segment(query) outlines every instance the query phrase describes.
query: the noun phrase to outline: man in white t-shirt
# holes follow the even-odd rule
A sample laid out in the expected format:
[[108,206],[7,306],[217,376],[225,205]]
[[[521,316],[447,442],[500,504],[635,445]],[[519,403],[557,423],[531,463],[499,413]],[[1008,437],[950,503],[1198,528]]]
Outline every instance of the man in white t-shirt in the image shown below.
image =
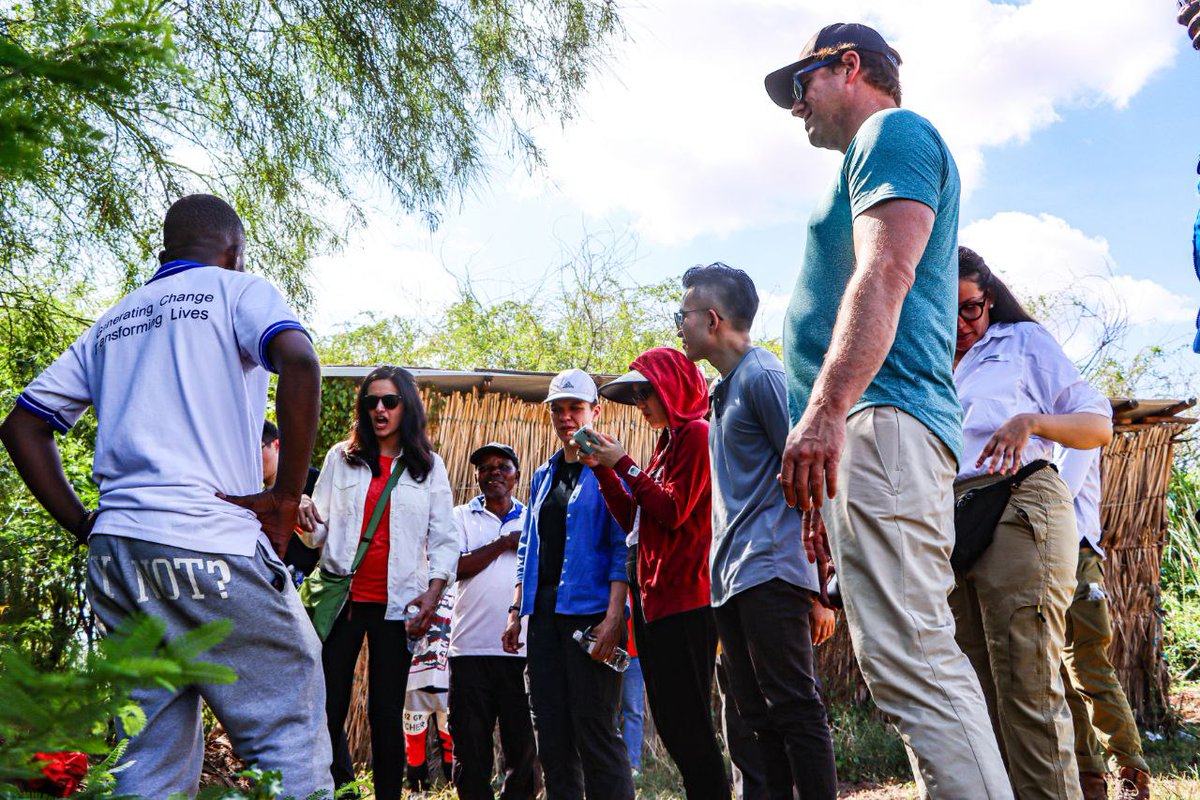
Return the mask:
[[[320,401],[320,365],[306,333],[277,290],[265,280],[243,273],[245,240],[242,222],[228,204],[212,195],[190,195],[173,204],[164,218],[161,267],[148,282],[118,302],[27,387],[0,428],[0,438],[32,493],[58,523],[89,546],[87,595],[102,626],[110,630],[134,612],[161,618],[171,640],[215,619],[231,619],[233,631],[204,657],[229,667],[239,676],[236,684],[141,688],[132,694],[146,715],[146,727],[130,741],[116,785],[117,793],[149,797],[196,793],[203,760],[202,698],[228,731],[237,755],[263,769],[282,772],[284,795],[304,796],[332,788],[319,643],[279,556],[292,533],[314,441]],[[90,405],[98,421],[92,474],[100,492],[99,509],[86,509],[63,472],[54,433],[66,433]],[[282,441],[275,484],[264,491],[260,441],[267,398],[268,370],[279,373],[277,412]]]
[[451,626],[450,651],[450,731],[454,741],[454,781],[460,800],[492,800],[493,732],[498,720],[506,773],[501,794],[502,800],[531,800],[536,794],[537,775],[536,748],[524,678],[525,654],[523,645],[516,654],[506,653],[501,645],[517,570],[517,547],[524,523],[525,507],[511,496],[519,476],[519,458],[509,445],[493,442],[476,449],[470,456],[482,494],[455,508],[453,513],[462,551],[457,570],[457,597]]

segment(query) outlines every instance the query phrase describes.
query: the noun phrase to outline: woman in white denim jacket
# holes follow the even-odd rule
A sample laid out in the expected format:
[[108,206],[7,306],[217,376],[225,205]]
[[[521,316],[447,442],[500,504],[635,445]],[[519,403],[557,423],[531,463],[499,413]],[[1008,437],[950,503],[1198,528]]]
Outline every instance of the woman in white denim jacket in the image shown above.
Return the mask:
[[[408,671],[411,661],[407,637],[424,635],[432,620],[440,595],[453,579],[460,550],[452,518],[453,498],[445,465],[433,451],[426,432],[426,416],[412,375],[399,367],[381,366],[369,373],[359,389],[350,439],[331,447],[311,498],[303,497],[300,512],[302,539],[310,546],[323,548],[319,567],[335,575],[349,574],[363,532],[377,502],[389,502],[366,554],[353,578],[349,600],[324,643],[322,656],[326,685],[326,711],[334,750],[333,779],[339,787],[355,779],[342,732],[349,705],[354,669],[364,637],[369,641],[368,715],[371,731],[375,794],[382,800],[398,800],[401,795],[405,758],[402,717]],[[388,498],[380,498],[392,470],[404,469]],[[418,611],[406,620],[408,606],[416,606]]]
[[[990,546],[973,564],[955,575],[957,584],[950,597],[958,641],[979,676],[1006,760],[1016,799],[1078,800],[1081,791],[1073,745],[1073,730],[1060,673],[1067,609],[1074,590],[1079,541],[1071,493],[1055,470],[1047,466],[1028,475],[1013,489]],[[1036,460],[1052,461],[1054,443],[1086,450],[1107,444],[1112,435],[1111,404],[1085,381],[1050,333],[1028,315],[1007,287],[972,250],[959,247],[959,312],[954,378],[963,410],[963,451],[955,484],[956,500],[969,491],[1009,477]]]

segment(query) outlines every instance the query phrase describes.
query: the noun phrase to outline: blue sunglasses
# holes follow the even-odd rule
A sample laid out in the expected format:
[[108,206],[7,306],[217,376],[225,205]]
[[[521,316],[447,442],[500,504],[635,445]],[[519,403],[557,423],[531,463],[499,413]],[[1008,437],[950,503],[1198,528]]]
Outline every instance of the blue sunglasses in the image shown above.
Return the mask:
[[801,77],[823,67],[833,65],[841,61],[841,55],[839,55],[817,62],[797,71],[792,77],[793,89],[793,97],[796,102],[804,102],[805,85]]

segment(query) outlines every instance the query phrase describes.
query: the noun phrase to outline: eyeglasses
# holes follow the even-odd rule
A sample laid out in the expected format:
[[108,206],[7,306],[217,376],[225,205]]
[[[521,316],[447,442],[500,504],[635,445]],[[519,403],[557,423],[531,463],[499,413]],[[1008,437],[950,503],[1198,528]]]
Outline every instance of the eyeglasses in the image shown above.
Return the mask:
[[986,298],[975,301],[970,301],[959,305],[958,314],[963,321],[971,322],[980,319],[988,302]]
[[796,102],[803,102],[806,85],[802,79],[802,76],[809,74],[823,67],[833,65],[840,62],[841,54],[810,65],[800,70],[793,74],[793,97]]
[[492,472],[498,472],[504,474],[510,474],[516,472],[516,468],[511,462],[505,461],[500,463],[490,464],[482,464],[476,467],[477,473],[482,474]]
[[706,307],[700,308],[681,310],[674,313],[674,322],[677,329],[682,328],[684,320],[688,314],[701,311],[713,311],[719,320],[725,320],[715,308]]
[[648,383],[634,386],[631,390],[631,396],[635,403],[646,402],[654,393],[652,385]]
[[376,409],[378,405],[381,401],[385,409],[390,410],[397,408],[401,401],[401,397],[396,394],[374,395],[367,394],[363,396],[360,401],[360,408],[364,411],[372,411]]

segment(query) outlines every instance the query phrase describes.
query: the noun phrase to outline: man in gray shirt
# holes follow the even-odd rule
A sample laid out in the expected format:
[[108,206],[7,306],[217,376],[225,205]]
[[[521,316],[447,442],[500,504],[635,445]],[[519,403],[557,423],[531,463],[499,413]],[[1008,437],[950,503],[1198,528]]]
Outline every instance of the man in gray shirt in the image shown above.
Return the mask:
[[688,269],[683,278],[685,293],[676,320],[685,353],[692,361],[708,360],[722,375],[712,390],[709,440],[713,491],[712,598],[725,664],[737,710],[755,732],[765,768],[769,797],[787,800],[795,790],[800,798],[836,798],[836,771],[826,711],[816,685],[810,615],[818,587],[815,567],[804,555],[800,512],[788,507],[776,482],[789,426],[783,367],[776,355],[753,345],[749,332],[759,302],[755,286],[745,272],[719,263]]

